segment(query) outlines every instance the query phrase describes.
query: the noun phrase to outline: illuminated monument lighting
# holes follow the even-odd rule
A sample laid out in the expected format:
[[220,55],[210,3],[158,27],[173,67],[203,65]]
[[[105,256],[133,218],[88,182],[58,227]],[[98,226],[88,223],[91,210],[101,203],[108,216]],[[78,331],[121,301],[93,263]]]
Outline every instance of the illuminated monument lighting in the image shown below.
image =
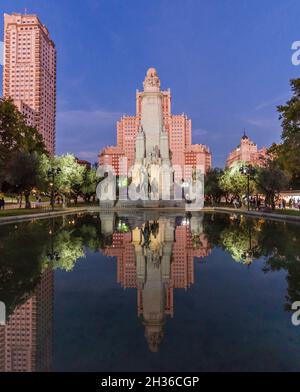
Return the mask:
[[100,168],[111,167],[115,175],[119,176],[119,186],[122,185],[123,179],[130,178],[131,188],[125,198],[120,197],[118,203],[119,208],[128,205],[127,195],[131,202],[142,200],[141,206],[184,206],[186,201],[182,197],[182,187],[187,187],[184,192],[191,200],[191,194],[195,195],[200,193],[199,189],[195,192],[197,180],[202,175],[211,167],[211,155],[209,150],[205,145],[192,145],[191,120],[185,115],[171,115],[171,90],[162,91],[159,77],[155,68],[149,68],[143,83],[143,92],[136,91],[136,116],[123,116],[117,124],[117,146],[111,146],[103,149],[99,155]]
[[140,190],[141,196],[143,200],[147,200],[148,196],[153,200],[161,199],[162,193],[170,191],[172,184],[172,178],[173,170],[171,166],[168,135],[163,123],[163,114],[162,110],[163,96],[160,90],[160,81],[154,68],[150,68],[143,83],[144,91],[141,95],[141,120],[136,137],[135,148],[135,159],[132,174],[133,182]]

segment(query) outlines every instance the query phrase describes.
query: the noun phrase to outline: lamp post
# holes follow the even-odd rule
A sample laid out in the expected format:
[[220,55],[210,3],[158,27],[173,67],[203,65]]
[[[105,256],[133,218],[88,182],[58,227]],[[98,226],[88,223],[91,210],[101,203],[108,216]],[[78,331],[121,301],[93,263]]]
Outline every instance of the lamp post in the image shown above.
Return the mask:
[[47,258],[49,262],[59,261],[60,260],[60,256],[58,252],[54,250],[54,219],[52,219],[51,229],[49,231],[50,238],[51,244],[51,249],[49,253],[47,254]]
[[247,177],[247,206],[248,212],[250,209],[249,199],[250,197],[250,178],[254,176],[256,172],[254,167],[251,165],[242,165],[239,170],[242,175],[246,175]]
[[50,180],[49,184],[51,188],[51,202],[52,212],[54,209],[54,188],[55,176],[59,174],[61,171],[62,170],[58,167],[56,168],[50,168],[47,173],[48,179]]
[[245,264],[249,266],[251,265],[254,259],[259,257],[259,250],[257,245],[253,246],[252,239],[252,230],[250,224],[248,227],[248,233],[249,247],[243,252],[241,256],[244,261],[244,265]]
[[252,242],[251,228],[249,226],[248,228],[249,246],[247,250],[245,250],[241,256],[244,261],[244,263],[248,265],[248,266],[252,263],[253,259],[253,255]]

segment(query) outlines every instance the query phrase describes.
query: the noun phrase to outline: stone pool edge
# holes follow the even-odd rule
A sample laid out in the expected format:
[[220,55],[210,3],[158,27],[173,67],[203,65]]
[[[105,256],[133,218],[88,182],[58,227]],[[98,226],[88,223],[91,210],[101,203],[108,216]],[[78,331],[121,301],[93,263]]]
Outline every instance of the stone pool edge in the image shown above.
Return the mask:
[[37,219],[44,219],[63,215],[67,215],[77,213],[87,212],[87,208],[70,208],[72,209],[67,209],[60,211],[53,211],[44,212],[40,213],[28,214],[13,216],[0,217],[0,225],[6,223],[11,223],[23,221],[29,221]]
[[[12,223],[17,222],[24,221],[28,221],[38,219],[42,219],[64,215],[68,215],[76,213],[91,212],[96,212],[105,211],[107,212],[112,211],[116,212],[129,210],[130,211],[154,210],[159,211],[187,211],[183,208],[165,208],[153,208],[149,207],[143,208],[116,208],[106,209],[98,207],[91,207],[87,206],[81,208],[79,207],[66,209],[62,211],[47,212],[14,216],[0,217],[0,224]],[[254,217],[259,218],[259,217],[264,218],[271,220],[276,220],[285,221],[296,222],[300,223],[300,216],[287,215],[281,214],[260,212],[256,211],[249,211],[242,209],[236,209],[220,207],[205,207],[194,212],[214,212],[236,214],[245,215]]]
[[215,212],[228,213],[232,214],[237,213],[241,215],[246,215],[259,218],[264,218],[272,220],[288,221],[300,223],[300,216],[292,215],[288,215],[272,213],[254,211],[250,211],[242,209],[238,209],[219,207],[206,207],[202,210],[208,212]]

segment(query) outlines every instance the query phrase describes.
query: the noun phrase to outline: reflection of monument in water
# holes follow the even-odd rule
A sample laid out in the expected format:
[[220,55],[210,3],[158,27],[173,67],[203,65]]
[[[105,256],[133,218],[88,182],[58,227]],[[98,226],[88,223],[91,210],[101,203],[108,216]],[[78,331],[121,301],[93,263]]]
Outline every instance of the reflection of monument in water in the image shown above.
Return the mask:
[[53,293],[54,287],[53,283],[54,277],[52,268],[47,268],[42,274],[41,279],[34,292],[22,305],[18,306],[8,318],[6,325],[0,326],[0,371],[5,372],[21,372],[48,371],[52,371],[52,344],[53,322]]
[[170,269],[172,250],[174,239],[175,230],[173,221],[164,219],[157,219],[159,220],[148,221],[140,228],[135,228],[132,232],[132,243],[134,247],[134,251],[136,264],[136,273],[137,287],[140,293],[140,311],[143,317],[143,323],[145,327],[145,334],[149,347],[150,351],[157,351],[161,340],[163,336],[163,328],[166,304],[168,309],[171,305],[168,290],[170,283]]
[[[210,247],[202,230],[202,215],[183,217],[179,219],[174,216],[154,216],[151,212],[148,217],[146,212],[142,218],[127,218],[128,224],[132,229],[126,233],[118,231],[118,223],[112,235],[112,245],[104,250],[106,256],[117,256],[117,280],[124,288],[137,288],[137,297],[138,316],[142,317],[145,328],[145,336],[148,342],[150,351],[158,351],[160,343],[163,337],[163,329],[166,315],[174,317],[173,288],[187,288],[194,283],[194,257],[204,257],[208,255]],[[101,213],[101,220],[104,232],[108,233],[116,219],[115,214],[110,214],[110,222],[107,213],[103,219]]]

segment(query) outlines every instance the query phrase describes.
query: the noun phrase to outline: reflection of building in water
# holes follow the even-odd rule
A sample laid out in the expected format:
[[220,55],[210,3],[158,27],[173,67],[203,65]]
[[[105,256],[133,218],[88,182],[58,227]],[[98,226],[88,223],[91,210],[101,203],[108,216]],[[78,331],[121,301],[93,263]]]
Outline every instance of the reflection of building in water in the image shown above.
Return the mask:
[[16,372],[49,371],[52,369],[52,336],[53,314],[53,301],[54,283],[53,271],[51,268],[47,268],[41,277],[41,279],[32,296],[23,304],[17,307],[10,316],[5,326],[0,326],[0,371],[9,372]]
[[157,351],[163,336],[163,328],[165,315],[173,316],[173,288],[187,288],[194,283],[194,257],[204,257],[208,255],[210,247],[205,236],[202,231],[202,221],[197,217],[183,222],[182,226],[176,226],[175,219],[161,217],[156,220],[150,220],[136,227],[128,233],[113,232],[112,245],[103,252],[108,256],[117,256],[117,280],[124,288],[137,288],[137,298],[138,316],[142,316],[145,327],[145,335],[151,351]]
[[170,219],[159,219],[159,220],[145,222],[142,228],[135,228],[132,232],[132,241],[135,251],[137,287],[138,289],[138,305],[139,315],[142,315],[145,328],[145,336],[151,351],[157,351],[163,335],[163,327],[165,314],[173,311],[173,293],[170,286],[171,280],[171,272],[170,268],[173,242],[174,242],[175,223]]

